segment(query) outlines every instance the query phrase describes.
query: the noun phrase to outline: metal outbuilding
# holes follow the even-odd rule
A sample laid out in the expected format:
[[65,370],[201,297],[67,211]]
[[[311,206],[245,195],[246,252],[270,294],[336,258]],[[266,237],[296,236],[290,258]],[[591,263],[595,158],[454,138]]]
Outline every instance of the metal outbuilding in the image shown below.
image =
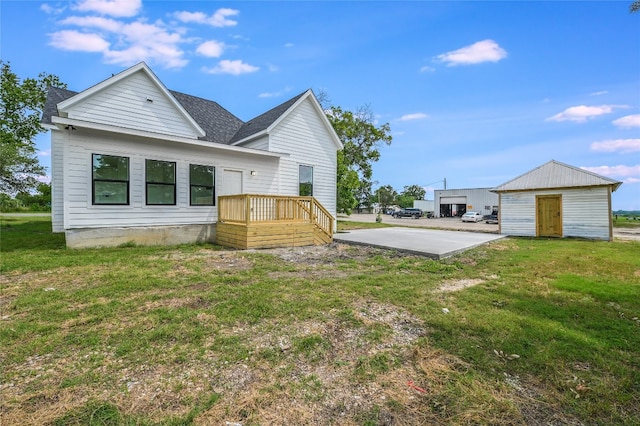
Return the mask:
[[613,240],[613,230],[611,210],[611,194],[623,183],[573,166],[552,160],[491,190],[499,195],[500,215],[499,233],[507,235],[518,236],[553,237],[575,237],[606,240]]
[[434,190],[434,212],[436,217],[457,217],[461,216],[468,211],[475,211],[485,215],[491,214],[498,210],[498,197],[496,193],[491,192],[492,188],[471,188],[467,189],[456,189]]

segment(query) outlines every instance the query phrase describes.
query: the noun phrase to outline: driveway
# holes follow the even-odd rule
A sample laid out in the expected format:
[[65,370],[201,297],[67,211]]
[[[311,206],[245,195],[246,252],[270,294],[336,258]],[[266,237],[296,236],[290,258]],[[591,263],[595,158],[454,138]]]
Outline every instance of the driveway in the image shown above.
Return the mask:
[[503,238],[505,236],[489,233],[484,233],[428,229],[397,227],[365,229],[347,231],[334,234],[334,241],[355,244],[394,249],[426,256],[435,259],[441,259],[486,243]]

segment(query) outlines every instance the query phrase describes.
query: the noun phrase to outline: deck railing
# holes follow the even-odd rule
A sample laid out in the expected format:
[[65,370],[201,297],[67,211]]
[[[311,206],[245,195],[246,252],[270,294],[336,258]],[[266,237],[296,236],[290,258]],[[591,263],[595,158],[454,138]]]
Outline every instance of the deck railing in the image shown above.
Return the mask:
[[247,194],[219,196],[218,218],[220,222],[247,226],[258,223],[315,223],[319,229],[331,237],[333,237],[334,217],[313,197]]

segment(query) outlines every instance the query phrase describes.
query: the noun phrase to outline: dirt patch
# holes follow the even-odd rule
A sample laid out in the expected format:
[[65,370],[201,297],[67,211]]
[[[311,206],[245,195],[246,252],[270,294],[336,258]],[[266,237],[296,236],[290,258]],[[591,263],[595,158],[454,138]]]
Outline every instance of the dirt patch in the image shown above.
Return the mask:
[[436,290],[436,292],[451,292],[460,290],[480,284],[484,283],[486,281],[483,279],[462,279],[458,280],[444,281]]
[[318,265],[332,265],[339,261],[362,261],[370,259],[372,255],[395,256],[399,255],[395,251],[387,250],[383,250],[371,247],[361,246],[355,246],[347,244],[337,243],[332,244],[295,248],[281,248],[260,250],[259,252],[272,254],[288,262],[299,264],[303,264],[307,267]]

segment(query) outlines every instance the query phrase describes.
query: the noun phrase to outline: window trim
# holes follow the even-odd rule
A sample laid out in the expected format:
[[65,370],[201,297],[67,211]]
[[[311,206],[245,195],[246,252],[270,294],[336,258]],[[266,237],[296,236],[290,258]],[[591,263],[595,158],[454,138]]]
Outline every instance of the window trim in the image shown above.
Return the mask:
[[[145,159],[144,165],[145,177],[145,206],[177,206],[177,162],[173,161],[161,160],[149,159]],[[147,162],[152,161],[160,163],[164,163],[173,164],[174,168],[173,183],[155,182],[151,182],[148,180],[147,169]],[[150,183],[151,185],[172,186],[173,188],[173,203],[149,203],[149,190],[148,190]]]
[[[91,181],[92,201],[92,205],[99,206],[126,206],[130,205],[130,168],[131,164],[130,157],[122,156],[118,155],[104,154],[92,153],[91,158]],[[96,179],[94,173],[94,159],[96,156],[125,158],[127,161],[127,180],[113,179]],[[126,203],[102,203],[96,201],[96,182],[105,182],[126,183]]]
[[[189,205],[195,207],[207,207],[216,206],[216,190],[215,186],[216,176],[216,167],[211,165],[195,164],[189,163]],[[193,184],[191,180],[191,166],[202,167],[209,167],[213,168],[212,173],[212,185],[210,186],[201,185]],[[212,199],[211,204],[194,204],[192,197],[192,187],[205,188],[210,188],[212,192]]]

